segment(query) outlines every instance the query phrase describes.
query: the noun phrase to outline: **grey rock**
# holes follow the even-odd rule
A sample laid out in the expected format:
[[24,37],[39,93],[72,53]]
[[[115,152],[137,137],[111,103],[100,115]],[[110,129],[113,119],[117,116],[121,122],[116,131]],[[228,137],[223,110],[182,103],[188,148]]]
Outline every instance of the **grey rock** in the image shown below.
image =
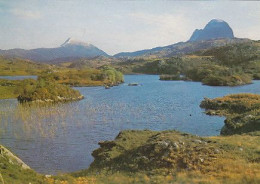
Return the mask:
[[204,29],[196,29],[193,33],[189,41],[196,41],[207,40],[223,38],[230,38],[230,39],[234,38],[233,30],[231,28],[228,24],[228,23],[222,20],[217,19],[213,19],[206,25]]
[[159,144],[158,145],[162,147],[164,149],[168,148],[169,144],[169,142],[167,141],[161,141],[157,143]]
[[216,154],[220,153],[219,149],[215,149],[214,152]]
[[201,144],[203,142],[201,140],[195,139],[193,142]]

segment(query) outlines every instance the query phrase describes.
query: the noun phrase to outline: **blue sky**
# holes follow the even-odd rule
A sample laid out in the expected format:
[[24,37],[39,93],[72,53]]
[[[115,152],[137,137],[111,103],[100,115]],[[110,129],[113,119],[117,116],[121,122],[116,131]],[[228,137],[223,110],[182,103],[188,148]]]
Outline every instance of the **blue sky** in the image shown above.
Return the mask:
[[56,47],[62,44],[68,37],[90,43],[95,45],[109,54],[113,54],[124,51],[132,51],[151,48],[158,46],[162,46],[188,40],[192,33],[197,28],[203,28],[212,18],[222,19],[228,22],[232,28],[236,37],[248,38],[258,40],[260,40],[260,2],[254,1],[165,1],[154,1],[150,0],[136,1],[107,1],[67,0],[0,0],[0,49],[22,48],[27,49],[42,47]]

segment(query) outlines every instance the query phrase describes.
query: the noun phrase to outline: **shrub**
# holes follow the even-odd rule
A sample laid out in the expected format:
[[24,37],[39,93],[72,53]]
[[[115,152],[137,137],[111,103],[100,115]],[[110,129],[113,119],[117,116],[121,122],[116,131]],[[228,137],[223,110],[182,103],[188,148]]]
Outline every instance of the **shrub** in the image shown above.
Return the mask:
[[23,89],[18,97],[18,101],[22,102],[33,101],[54,101],[52,102],[60,101],[77,100],[82,98],[82,96],[79,92],[79,91],[73,89],[67,86],[63,85],[57,83],[54,78],[53,75],[50,74],[42,76],[39,76],[38,79],[35,83],[28,83],[28,81],[24,81]]

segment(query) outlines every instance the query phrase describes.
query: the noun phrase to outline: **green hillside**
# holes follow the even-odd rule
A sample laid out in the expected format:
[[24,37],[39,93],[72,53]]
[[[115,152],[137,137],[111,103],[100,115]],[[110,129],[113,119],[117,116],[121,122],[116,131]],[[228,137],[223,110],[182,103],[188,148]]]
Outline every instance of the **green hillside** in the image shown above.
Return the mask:
[[240,43],[230,44],[224,46],[216,47],[209,49],[205,49],[186,55],[182,55],[171,57],[152,59],[149,57],[135,58],[115,64],[115,68],[126,73],[134,73],[157,74],[162,75],[160,80],[186,80],[199,81],[206,85],[217,86],[235,86],[239,85],[250,84],[252,79],[260,79],[260,41],[249,41]]
[[27,60],[16,58],[8,58],[0,56],[0,76],[5,76],[24,75],[38,75],[41,71],[52,68],[53,66],[45,64],[38,63]]

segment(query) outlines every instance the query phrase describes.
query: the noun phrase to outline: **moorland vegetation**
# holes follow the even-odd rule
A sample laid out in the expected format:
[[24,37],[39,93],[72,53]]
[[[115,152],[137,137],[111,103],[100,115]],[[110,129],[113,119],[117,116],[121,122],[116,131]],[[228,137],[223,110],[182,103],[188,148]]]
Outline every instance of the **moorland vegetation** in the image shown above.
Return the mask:
[[160,74],[160,80],[184,80],[199,81],[206,85],[215,86],[234,86],[248,84],[252,83],[252,79],[257,80],[260,78],[260,55],[259,51],[260,45],[260,41],[249,41],[241,43],[233,44],[201,50],[189,54],[176,56],[165,58],[139,58],[141,57],[134,58],[118,63],[115,67],[123,72],[130,73]]

